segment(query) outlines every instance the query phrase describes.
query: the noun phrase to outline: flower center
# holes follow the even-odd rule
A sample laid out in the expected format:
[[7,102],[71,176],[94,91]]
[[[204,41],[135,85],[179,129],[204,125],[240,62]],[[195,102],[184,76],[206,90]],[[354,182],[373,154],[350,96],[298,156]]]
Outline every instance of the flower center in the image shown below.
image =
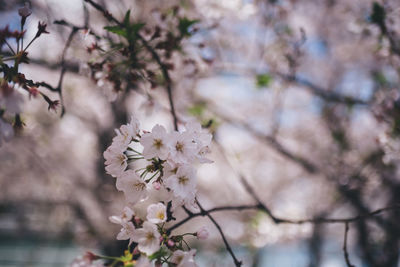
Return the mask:
[[123,133],[123,140],[126,141],[128,139],[129,135],[129,133]]
[[120,156],[119,154],[117,158],[120,162],[121,167],[124,163],[125,161],[125,156],[123,154],[120,154]]
[[157,213],[157,218],[161,219],[159,220],[164,220],[165,217],[164,212],[160,211]]
[[146,236],[147,241],[151,241],[152,240],[155,238],[154,234],[152,232],[148,232],[147,231]]
[[179,152],[183,152],[184,145],[182,143],[178,142],[176,144],[176,150]]
[[163,146],[163,143],[161,139],[154,139],[153,146],[157,148],[156,149],[160,150]]
[[180,176],[182,177],[178,177],[178,180],[179,184],[186,185],[189,180],[186,176]]
[[147,184],[143,183],[138,182],[134,184],[134,188],[138,191],[143,191],[145,189],[146,185]]
[[176,259],[177,264],[181,263],[184,257],[185,256],[178,256]]

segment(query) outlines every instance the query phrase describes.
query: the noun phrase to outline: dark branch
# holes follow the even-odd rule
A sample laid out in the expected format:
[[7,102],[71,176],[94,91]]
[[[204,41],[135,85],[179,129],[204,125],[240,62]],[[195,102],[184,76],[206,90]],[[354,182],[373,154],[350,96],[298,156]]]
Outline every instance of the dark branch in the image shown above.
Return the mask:
[[356,104],[359,105],[367,105],[368,103],[366,101],[348,96],[345,96],[318,86],[308,80],[301,78],[296,75],[291,75],[279,73],[276,73],[276,75],[289,82],[293,82],[305,87],[312,93],[317,96],[327,101],[331,102],[335,102],[354,105]]
[[[176,130],[178,130],[178,121],[173,100],[172,91],[172,81],[168,73],[168,69],[161,59],[157,52],[153,49],[143,36],[139,33],[136,33],[136,37],[141,41],[148,52],[149,52],[160,68],[163,76],[166,82],[166,86],[168,97],[170,107],[170,111],[173,118],[174,128]],[[91,0],[83,0],[102,13],[105,18],[109,21],[115,23],[123,28],[124,25],[109,12],[100,5]]]
[[221,227],[211,215],[208,211],[203,209],[203,208],[197,200],[197,203],[200,209],[202,214],[204,214],[211,220],[218,230],[222,238],[224,243],[227,250],[231,256],[235,264],[235,266],[240,267],[242,264],[242,262],[237,259],[233,251],[224,234],[221,228]]
[[343,251],[346,264],[349,267],[356,267],[350,263],[349,254],[347,248],[347,240],[349,228],[349,223],[347,222],[346,221],[345,226],[344,240],[343,247]]

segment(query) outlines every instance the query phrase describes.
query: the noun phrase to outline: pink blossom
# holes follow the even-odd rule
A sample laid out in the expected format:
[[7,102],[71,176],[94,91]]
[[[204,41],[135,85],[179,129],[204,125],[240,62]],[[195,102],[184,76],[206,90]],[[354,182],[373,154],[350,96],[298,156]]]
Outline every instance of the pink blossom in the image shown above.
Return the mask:
[[169,149],[167,145],[168,136],[166,131],[163,126],[157,124],[153,128],[151,133],[145,133],[142,137],[140,141],[144,148],[143,155],[145,159],[149,159],[157,157],[163,160],[167,158],[169,153]]
[[204,226],[202,227],[197,231],[196,235],[199,240],[204,240],[208,238],[209,234],[209,233],[206,227]]

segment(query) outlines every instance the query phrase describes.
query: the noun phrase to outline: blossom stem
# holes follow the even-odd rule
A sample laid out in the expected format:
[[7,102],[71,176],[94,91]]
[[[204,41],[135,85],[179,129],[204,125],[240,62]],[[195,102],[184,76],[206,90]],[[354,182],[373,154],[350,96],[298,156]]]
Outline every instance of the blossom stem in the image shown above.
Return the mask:
[[127,150],[137,153],[138,155],[142,155],[143,154],[130,147],[128,147]]
[[23,51],[25,52],[30,46],[37,38],[37,36],[35,36],[29,43],[25,48]]
[[[23,36],[22,34],[21,41],[21,50],[23,50]],[[21,33],[23,33],[23,26],[24,26],[21,22]]]
[[14,50],[11,45],[6,41],[8,40],[4,40],[6,44],[13,54],[16,55],[15,51]]
[[147,169],[140,175],[141,178],[145,177],[148,172]]
[[14,60],[17,58],[14,56],[10,57],[7,57],[2,59],[3,61]]
[[154,175],[153,175],[147,180],[146,181],[147,183],[151,181],[151,180],[161,171],[157,170]]

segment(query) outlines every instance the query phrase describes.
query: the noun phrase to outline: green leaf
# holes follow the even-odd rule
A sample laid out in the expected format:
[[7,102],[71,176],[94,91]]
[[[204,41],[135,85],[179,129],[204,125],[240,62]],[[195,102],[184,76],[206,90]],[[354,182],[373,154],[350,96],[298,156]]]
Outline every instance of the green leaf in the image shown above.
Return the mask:
[[169,254],[167,249],[165,247],[161,247],[158,251],[148,257],[150,261],[161,258],[162,257],[164,257],[168,255]]
[[131,31],[135,33],[135,34],[141,29],[145,26],[145,23],[134,23],[136,24],[132,24],[130,27]]
[[136,38],[138,36],[136,36],[139,31],[145,24],[143,23],[133,23],[135,24],[128,25],[127,28],[127,38],[129,42],[133,42]]
[[194,116],[200,116],[204,113],[205,107],[206,107],[204,103],[199,103],[201,104],[196,104],[193,106],[188,108],[188,113]]
[[388,82],[385,76],[382,72],[377,72],[373,74],[373,77],[376,82],[381,86],[384,86],[388,84]]
[[179,23],[178,27],[180,32],[182,36],[190,36],[191,34],[189,30],[190,27],[195,24],[199,22],[199,20],[191,20],[185,17],[179,19]]
[[256,76],[256,83],[257,87],[268,87],[272,81],[272,76],[266,73],[267,74],[261,74]]
[[124,37],[127,38],[127,34],[126,30],[122,28],[119,26],[105,26],[104,29],[108,31]]
[[129,26],[130,22],[130,10],[128,10],[125,15],[123,24],[126,26]]

